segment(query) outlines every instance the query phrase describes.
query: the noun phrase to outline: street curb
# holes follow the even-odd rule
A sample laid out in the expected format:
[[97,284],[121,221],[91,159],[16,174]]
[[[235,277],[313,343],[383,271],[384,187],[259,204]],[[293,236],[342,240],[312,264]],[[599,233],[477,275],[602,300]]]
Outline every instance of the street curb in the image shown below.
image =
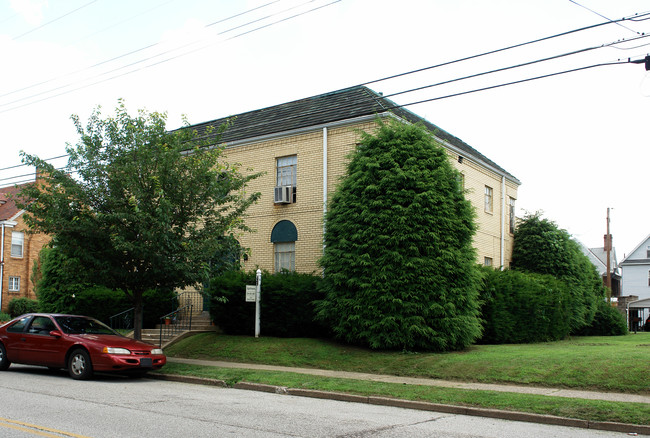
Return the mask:
[[192,376],[188,376],[165,374],[157,374],[151,373],[146,376],[151,379],[172,381],[184,383],[199,384],[203,385],[223,387],[226,388],[227,386],[226,382],[221,380],[215,379],[204,378]]
[[[388,397],[366,396],[318,390],[293,388],[265,384],[246,382],[240,382],[233,385],[234,389],[248,390],[279,394],[357,403],[363,403],[425,411],[429,411],[461,415],[476,416],[515,421],[535,423],[632,434],[650,435],[650,426],[611,422],[592,421],[530,413],[442,404],[420,401],[413,401]],[[228,388],[227,384],[221,380],[188,376],[182,376],[166,374],[149,374],[148,376],[155,379],[216,386]]]

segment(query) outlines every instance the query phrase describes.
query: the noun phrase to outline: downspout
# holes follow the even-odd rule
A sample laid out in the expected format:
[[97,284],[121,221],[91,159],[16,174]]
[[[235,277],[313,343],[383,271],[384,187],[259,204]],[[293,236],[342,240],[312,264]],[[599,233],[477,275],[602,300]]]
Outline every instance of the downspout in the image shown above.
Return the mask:
[[2,298],[4,293],[3,289],[4,281],[4,258],[5,236],[5,224],[3,221],[2,226],[0,248],[0,311],[2,308]]
[[506,186],[505,175],[502,175],[501,190],[501,220],[500,253],[500,270],[504,270],[505,256],[505,223],[506,201]]
[[323,129],[323,253],[325,249],[325,241],[324,241],[326,229],[326,222],[325,218],[327,213],[328,189],[328,165],[327,167],[328,159],[328,131],[326,126]]

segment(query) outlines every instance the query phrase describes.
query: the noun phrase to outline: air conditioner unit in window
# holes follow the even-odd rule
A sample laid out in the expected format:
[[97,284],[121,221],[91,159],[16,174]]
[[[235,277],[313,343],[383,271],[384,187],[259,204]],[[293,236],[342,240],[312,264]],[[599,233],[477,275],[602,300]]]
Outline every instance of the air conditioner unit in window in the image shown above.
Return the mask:
[[279,204],[285,204],[292,203],[293,197],[293,186],[276,186],[274,192],[274,203]]

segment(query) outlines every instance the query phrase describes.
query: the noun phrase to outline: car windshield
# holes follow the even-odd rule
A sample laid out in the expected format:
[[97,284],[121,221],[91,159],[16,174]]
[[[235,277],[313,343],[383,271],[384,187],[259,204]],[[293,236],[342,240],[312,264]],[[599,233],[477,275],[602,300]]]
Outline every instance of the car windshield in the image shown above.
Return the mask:
[[91,318],[71,316],[58,316],[54,318],[58,324],[66,334],[97,334],[118,335],[114,330],[97,320]]

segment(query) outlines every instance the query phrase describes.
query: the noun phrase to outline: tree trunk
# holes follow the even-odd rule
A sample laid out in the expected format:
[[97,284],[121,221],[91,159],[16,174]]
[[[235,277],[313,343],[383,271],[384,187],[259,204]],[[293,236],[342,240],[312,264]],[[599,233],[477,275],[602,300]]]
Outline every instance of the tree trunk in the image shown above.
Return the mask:
[[143,313],[143,292],[133,292],[134,314],[134,333],[133,337],[137,340],[142,340]]

